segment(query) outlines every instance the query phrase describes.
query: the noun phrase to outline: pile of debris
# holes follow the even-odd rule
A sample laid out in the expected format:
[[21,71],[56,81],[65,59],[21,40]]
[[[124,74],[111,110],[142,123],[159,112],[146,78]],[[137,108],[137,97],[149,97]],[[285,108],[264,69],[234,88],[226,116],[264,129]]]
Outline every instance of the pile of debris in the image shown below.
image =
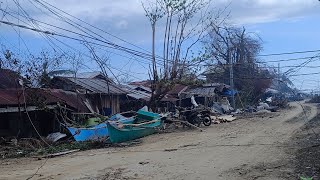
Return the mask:
[[43,142],[37,139],[33,138],[23,138],[19,139],[19,140],[14,137],[6,137],[8,138],[1,137],[0,140],[0,158],[4,159],[5,158],[9,158],[24,157],[36,152],[40,149],[46,147],[46,144]]
[[320,96],[318,95],[317,95],[313,97],[307,102],[312,103],[320,103]]

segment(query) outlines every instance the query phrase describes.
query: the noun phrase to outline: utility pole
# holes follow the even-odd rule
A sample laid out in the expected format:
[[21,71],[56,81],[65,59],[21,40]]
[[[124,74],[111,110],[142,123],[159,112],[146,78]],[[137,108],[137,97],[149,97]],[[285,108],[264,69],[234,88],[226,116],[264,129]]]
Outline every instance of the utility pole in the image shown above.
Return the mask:
[[230,84],[232,92],[231,95],[232,106],[235,110],[235,104],[234,89],[234,78],[233,65],[233,61],[231,57],[230,59],[229,66],[230,70],[229,68],[230,74]]
[[280,93],[280,77],[281,79],[280,70],[280,63],[278,63],[278,90]]

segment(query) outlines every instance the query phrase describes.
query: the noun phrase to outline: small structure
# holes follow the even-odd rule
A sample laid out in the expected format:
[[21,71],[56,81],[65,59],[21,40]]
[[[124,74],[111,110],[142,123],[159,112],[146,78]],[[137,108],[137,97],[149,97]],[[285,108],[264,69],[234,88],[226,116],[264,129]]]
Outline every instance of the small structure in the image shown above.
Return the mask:
[[142,88],[139,87],[141,86],[127,85],[121,85],[121,88],[125,90],[127,92],[126,96],[121,96],[120,101],[120,108],[122,112],[131,111],[136,111],[140,109],[147,104],[147,103],[150,99],[151,95],[151,93],[147,93],[149,92],[144,89],[148,87]]
[[75,93],[54,89],[43,89],[29,88],[25,89],[22,88],[18,89],[0,89],[0,118],[1,122],[0,131],[0,136],[30,137],[34,137],[38,136],[38,132],[41,136],[45,136],[51,133],[56,132],[61,130],[61,125],[66,119],[71,117],[71,112],[90,112],[88,107],[84,102],[85,99]]
[[212,106],[214,102],[219,102],[222,96],[227,96],[227,93],[229,89],[229,86],[224,84],[218,83],[211,83],[209,84],[204,84],[200,86],[192,87],[190,87],[186,90],[181,93],[179,97],[180,97],[180,106],[185,107],[190,107],[192,106],[190,97],[194,96],[197,103],[201,104],[208,107]]
[[120,112],[120,96],[124,96],[128,93],[118,85],[117,85],[110,79],[106,77],[100,73],[87,73],[83,74],[80,74],[75,77],[68,77],[70,76],[64,77],[60,76],[58,77],[54,77],[51,82],[51,86],[54,88],[63,89],[63,90],[75,92],[84,95],[90,101],[93,106],[93,111],[99,113],[103,115],[108,115],[115,114]]
[[160,111],[164,112],[168,111],[175,112],[175,107],[179,105],[180,105],[180,101],[182,93],[186,91],[189,87],[190,86],[179,84],[175,84],[169,92],[162,98],[161,102]]

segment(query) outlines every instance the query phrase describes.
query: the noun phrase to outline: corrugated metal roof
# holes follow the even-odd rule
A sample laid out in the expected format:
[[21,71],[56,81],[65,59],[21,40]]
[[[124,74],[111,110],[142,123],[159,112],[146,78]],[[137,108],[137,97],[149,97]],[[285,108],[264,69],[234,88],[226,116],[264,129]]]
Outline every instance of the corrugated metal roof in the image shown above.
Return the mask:
[[[71,78],[65,77],[65,78],[79,86],[80,86],[87,90],[92,92],[93,93],[103,93],[108,94],[108,93],[117,95],[126,94],[127,92],[120,87],[113,83],[107,82],[106,80],[97,78]],[[62,77],[61,77],[59,78],[64,78]]]
[[133,89],[135,88],[135,86],[129,85],[121,85],[121,88],[126,90],[129,93],[127,94],[130,98],[131,97],[135,99],[139,99],[137,100],[142,99],[148,101],[150,99],[151,95],[151,94],[141,91]]
[[180,84],[176,84],[172,89],[173,90],[171,90],[166,94],[174,95],[178,95],[179,97],[179,93],[180,94],[188,88],[188,86]]
[[229,88],[230,86],[223,83],[206,83],[208,84],[204,84],[201,86],[208,87],[224,87]]
[[142,81],[130,82],[129,85],[142,86],[146,87],[150,87],[152,82],[152,80],[146,80]]
[[[78,78],[94,78],[100,75],[102,75],[103,76],[101,72],[97,71],[93,71],[95,72],[89,72],[77,73],[76,76]],[[74,78],[75,76],[75,74],[73,73],[68,73],[64,74],[58,76],[60,77],[70,77]]]
[[195,95],[207,97],[211,97],[215,95],[215,92],[214,92],[216,88],[214,87],[197,87],[195,88],[191,88],[184,92],[182,93],[184,94]]
[[25,99],[24,101],[23,91],[20,89],[9,89],[1,90],[0,88],[0,106],[4,107],[8,106],[12,106],[23,105],[26,99],[26,104],[29,106],[35,106],[44,105],[55,104],[59,103],[63,105],[65,104],[69,106],[82,112],[90,112],[83,102],[84,98],[79,95],[75,93],[56,89],[26,89],[24,95],[25,95]]
[[145,96],[147,95],[143,95],[138,93],[130,93],[126,95],[128,96],[138,100],[144,100],[148,101],[149,100],[151,96],[149,95]]

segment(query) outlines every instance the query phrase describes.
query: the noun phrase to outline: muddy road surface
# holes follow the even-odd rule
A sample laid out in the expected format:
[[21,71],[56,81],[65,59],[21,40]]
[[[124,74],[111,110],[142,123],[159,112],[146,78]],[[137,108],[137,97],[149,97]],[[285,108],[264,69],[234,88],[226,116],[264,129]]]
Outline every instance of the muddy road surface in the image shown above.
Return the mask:
[[143,143],[137,146],[122,148],[110,148],[78,152],[73,154],[55,158],[38,160],[33,158],[28,158],[4,160],[0,160],[0,179],[27,179],[35,174],[31,179],[152,179],[211,179],[287,179],[286,174],[292,174],[293,169],[287,168],[281,168],[284,164],[286,159],[291,158],[289,149],[295,147],[288,147],[288,142],[293,134],[298,131],[309,120],[316,116],[317,112],[317,108],[313,105],[309,104],[302,104],[303,108],[297,103],[291,103],[291,108],[274,113],[260,114],[253,117],[248,117],[228,123],[220,124],[205,128],[205,132],[199,132],[196,130],[163,134],[158,134],[143,138]]

